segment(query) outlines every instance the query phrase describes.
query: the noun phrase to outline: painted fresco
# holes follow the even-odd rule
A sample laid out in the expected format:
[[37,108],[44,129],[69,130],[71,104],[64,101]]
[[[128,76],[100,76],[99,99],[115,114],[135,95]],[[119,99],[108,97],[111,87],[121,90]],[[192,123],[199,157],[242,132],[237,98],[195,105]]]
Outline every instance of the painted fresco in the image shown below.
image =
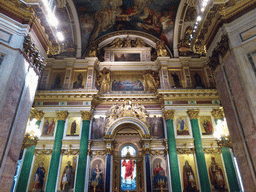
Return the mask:
[[83,49],[85,49],[88,43],[92,42],[99,37],[112,32],[124,30],[133,30],[145,32],[150,34],[166,42],[166,43],[171,49],[173,43],[174,25],[176,12],[179,4],[179,1],[172,0],[170,1],[165,0],[161,1],[153,0],[125,0],[103,1],[99,0],[93,1],[86,0],[82,2],[82,1],[77,0],[75,4],[76,4],[80,22],[81,28]]
[[225,177],[224,168],[221,155],[219,154],[205,154],[205,157],[208,170],[211,187],[212,191],[220,191],[227,192],[228,190],[227,182],[227,178]]
[[158,117],[155,115],[152,117],[147,117],[146,119],[148,123],[150,126],[150,132],[151,136],[153,136],[155,138],[164,138],[164,130],[163,119],[162,117]]
[[56,124],[57,119],[53,117],[46,117],[45,119],[44,117],[44,122],[42,130],[42,132],[41,136],[50,136],[50,137],[54,135]]
[[186,136],[190,135],[189,124],[188,118],[185,116],[177,116],[175,117],[174,118],[174,124],[176,128],[176,132],[177,136]]
[[33,167],[31,173],[30,180],[28,188],[28,192],[37,191],[44,191],[46,184],[47,177],[49,168],[49,165],[51,157],[50,155],[36,155],[35,158]]
[[66,136],[79,136],[81,124],[81,117],[69,117],[68,124],[67,132]]
[[118,74],[113,74],[111,77],[111,90],[114,91],[144,91],[144,81],[143,74],[141,73],[137,73],[135,74],[134,72],[132,73],[127,72],[126,74],[122,73]]
[[57,188],[58,192],[65,191],[70,191],[74,189],[74,184],[76,173],[77,160],[77,156],[71,155],[67,156],[63,156],[62,159],[61,167],[60,169],[58,182],[58,186]]
[[105,128],[108,122],[108,119],[106,117],[100,116],[101,117],[93,118],[92,122],[91,137],[93,139],[102,139],[100,138],[104,137],[105,133]]
[[159,157],[159,156],[151,161],[154,163],[152,163],[153,169],[152,168],[153,174],[153,189],[159,189],[160,187],[158,183],[159,180],[163,180],[165,184],[163,186],[164,189],[168,189],[168,185],[167,172],[167,165],[165,160],[164,157]]
[[202,135],[213,135],[213,131],[214,131],[211,117],[209,116],[200,116],[199,120],[200,124],[201,131]]
[[96,157],[94,156],[91,160],[90,171],[89,188],[88,192],[93,191],[94,191],[93,189],[92,182],[95,182],[99,184],[96,187],[96,191],[101,191],[103,192],[104,190],[105,171],[105,166],[104,161],[102,156]]
[[140,54],[141,53],[114,53],[114,61],[124,62],[127,61],[141,61]]
[[197,192],[199,188],[198,177],[196,169],[194,156],[191,154],[189,154],[184,155],[178,155],[180,166],[181,176],[183,191],[186,192]]

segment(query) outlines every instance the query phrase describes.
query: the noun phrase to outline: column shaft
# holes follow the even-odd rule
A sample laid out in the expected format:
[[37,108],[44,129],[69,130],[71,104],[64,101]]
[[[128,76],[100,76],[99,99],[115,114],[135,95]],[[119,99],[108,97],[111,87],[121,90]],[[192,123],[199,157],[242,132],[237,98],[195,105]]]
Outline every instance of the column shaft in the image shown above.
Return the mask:
[[110,192],[110,185],[111,177],[110,179],[111,175],[111,154],[107,154],[106,167],[106,179],[105,188],[105,192]]
[[182,191],[181,186],[180,176],[178,160],[176,146],[174,128],[173,123],[173,119],[168,119],[167,121],[166,119],[167,131],[168,146],[169,156],[170,166],[171,172],[172,190],[174,192],[180,192]]
[[[31,169],[34,154],[35,146],[36,145],[29,147],[26,150],[22,166],[19,179],[18,182],[16,191],[21,192],[26,192],[26,189],[28,185],[28,182]],[[36,124],[36,125],[40,126],[41,121],[37,121]]]
[[82,192],[84,191],[85,183],[86,165],[87,163],[88,142],[88,138],[90,121],[88,120],[83,120],[82,130],[81,137],[79,153],[78,167],[77,169],[76,180],[75,191],[78,192]]
[[48,176],[47,180],[46,191],[49,192],[55,192],[56,183],[57,179],[59,163],[61,152],[62,142],[63,134],[64,130],[65,122],[64,120],[58,120],[58,125],[57,125],[55,138],[52,155],[50,164]]
[[191,119],[191,123],[194,140],[195,150],[196,154],[197,164],[199,174],[201,189],[201,191],[206,192],[211,192],[211,188],[209,180],[208,172],[205,158],[202,143],[201,136],[199,128],[198,119]]
[[145,154],[145,158],[146,170],[146,181],[147,191],[150,192],[151,192],[151,180],[150,165],[150,158],[149,154]]
[[228,183],[230,188],[230,191],[235,192],[239,192],[240,190],[236,175],[235,169],[233,164],[232,157],[231,153],[229,148],[225,147],[222,147],[222,153],[225,167],[228,179]]

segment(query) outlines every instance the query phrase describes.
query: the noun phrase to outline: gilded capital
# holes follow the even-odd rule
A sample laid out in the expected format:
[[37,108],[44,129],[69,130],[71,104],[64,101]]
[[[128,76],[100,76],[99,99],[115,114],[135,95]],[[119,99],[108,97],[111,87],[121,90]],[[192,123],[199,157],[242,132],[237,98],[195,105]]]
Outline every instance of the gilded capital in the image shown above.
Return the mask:
[[37,121],[41,121],[45,113],[42,111],[31,110],[31,116],[37,120]]
[[190,119],[198,119],[198,117],[200,110],[196,109],[192,109],[194,110],[188,110],[187,113]]
[[68,112],[66,111],[56,111],[58,121],[59,120],[61,120],[65,121],[66,120],[68,116]]
[[165,120],[173,119],[174,117],[175,110],[165,110],[164,112]]
[[211,113],[215,120],[220,119],[224,119],[224,114],[223,107],[218,108],[220,109],[213,109],[213,111]]
[[90,121],[91,119],[92,114],[91,111],[81,111],[82,118],[83,120],[87,120]]

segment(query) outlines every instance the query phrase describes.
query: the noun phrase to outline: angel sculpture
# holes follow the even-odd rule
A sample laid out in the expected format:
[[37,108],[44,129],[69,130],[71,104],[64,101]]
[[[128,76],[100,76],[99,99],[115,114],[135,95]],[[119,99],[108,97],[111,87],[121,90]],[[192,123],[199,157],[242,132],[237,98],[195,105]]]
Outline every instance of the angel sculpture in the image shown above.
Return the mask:
[[146,45],[144,41],[140,38],[136,38],[136,47],[145,47]]
[[112,48],[119,48],[123,47],[123,40],[120,38],[116,38],[112,43],[111,42],[109,47]]
[[99,88],[101,93],[106,93],[110,91],[110,71],[104,67],[102,71],[103,72],[99,72],[98,75],[97,85],[101,88]]
[[159,78],[153,76],[155,76],[154,71],[153,73],[150,69],[148,72],[147,70],[143,76],[144,77],[145,91],[150,92],[148,93],[152,93],[156,91],[159,86],[159,79],[158,81]]
[[163,56],[164,57],[168,55],[168,53],[165,47],[165,42],[163,41],[158,41],[156,44],[156,48],[157,56],[159,57]]

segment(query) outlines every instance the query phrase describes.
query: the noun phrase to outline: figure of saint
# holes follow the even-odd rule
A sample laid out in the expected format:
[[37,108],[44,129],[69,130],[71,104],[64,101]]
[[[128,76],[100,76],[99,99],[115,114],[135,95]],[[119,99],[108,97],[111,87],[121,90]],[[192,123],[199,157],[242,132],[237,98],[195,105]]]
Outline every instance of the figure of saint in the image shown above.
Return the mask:
[[64,169],[62,177],[60,186],[61,190],[64,190],[64,192],[69,192],[69,190],[74,188],[74,179],[75,171],[69,160],[67,163],[68,164]]
[[100,78],[99,80],[100,88],[100,92],[102,93],[106,93],[110,91],[110,71],[104,67],[102,72],[99,73]]
[[103,173],[101,169],[100,170],[99,165],[96,165],[95,169],[93,171],[91,181],[97,180],[98,181],[98,185],[97,185],[96,189],[100,188],[101,190],[103,187]]
[[196,87],[203,88],[204,87],[200,76],[197,72],[194,76],[195,81],[196,85]]
[[47,135],[47,134],[49,130],[49,123],[48,119],[47,119],[44,126],[42,135]]
[[54,84],[52,88],[53,89],[57,89],[61,88],[60,82],[61,84],[61,79],[60,74],[57,74],[56,78],[55,79]]
[[204,121],[203,124],[204,129],[207,135],[213,134],[212,133],[213,130],[212,125],[210,121]]
[[188,162],[189,161],[186,161],[184,166],[183,167],[183,176],[184,188],[184,192],[197,192],[196,182],[193,170],[192,169]]
[[55,126],[55,123],[54,118],[49,126],[48,133],[49,135],[53,135],[53,131]]
[[151,71],[148,71],[143,75],[144,79],[145,91],[150,92],[148,93],[152,93],[156,91],[158,87],[159,83],[153,76],[151,73]]
[[[165,172],[163,168],[162,169],[160,162],[159,164],[159,161],[154,169],[153,174],[154,172],[154,184],[155,188],[158,188],[159,187],[158,182],[159,178],[160,179],[165,181],[165,185],[167,181],[167,177],[165,176]],[[165,187],[165,186],[166,185],[162,186]]]
[[175,73],[171,74],[172,78],[173,76],[173,82],[174,80],[175,87],[181,87],[180,82],[179,76]]
[[35,188],[37,192],[42,192],[43,190],[44,181],[45,173],[46,172],[44,166],[43,168],[44,164],[45,163],[41,162],[37,169],[35,175],[35,177],[34,182],[35,180],[34,190]]
[[71,128],[70,133],[73,137],[76,132],[76,128],[77,124],[76,125],[76,120],[74,120],[71,125]]
[[211,184],[214,186],[214,189],[219,190],[224,190],[225,188],[225,182],[222,170],[218,165],[216,162],[214,157],[212,157],[211,160],[211,166],[209,168],[209,172]]
[[124,174],[125,179],[124,177],[125,181],[128,177],[130,177],[132,181],[133,177],[134,165],[136,163],[131,159],[127,161],[129,162],[126,162],[125,158],[122,163],[122,167],[125,167],[125,176]]
[[83,77],[81,73],[77,76],[77,81],[74,82],[73,87],[74,88],[84,88],[83,84],[82,86],[83,78]]

